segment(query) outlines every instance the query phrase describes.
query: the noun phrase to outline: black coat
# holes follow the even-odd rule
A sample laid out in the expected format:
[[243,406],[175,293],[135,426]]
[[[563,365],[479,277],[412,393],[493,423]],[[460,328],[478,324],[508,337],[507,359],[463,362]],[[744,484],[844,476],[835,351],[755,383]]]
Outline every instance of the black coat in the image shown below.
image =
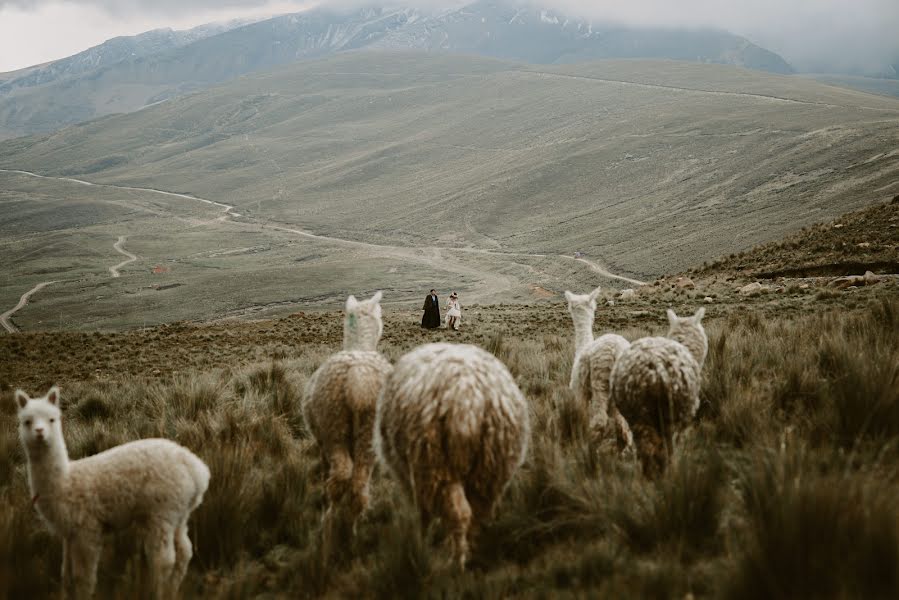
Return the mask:
[[421,324],[422,327],[431,329],[439,327],[441,323],[439,304],[439,299],[433,297],[429,294],[425,299],[422,309],[424,313]]

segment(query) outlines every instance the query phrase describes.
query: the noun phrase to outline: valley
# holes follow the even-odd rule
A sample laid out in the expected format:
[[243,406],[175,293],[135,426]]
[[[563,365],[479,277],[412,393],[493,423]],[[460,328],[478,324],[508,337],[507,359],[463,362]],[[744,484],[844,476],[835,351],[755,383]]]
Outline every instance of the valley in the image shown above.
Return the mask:
[[[24,293],[45,280],[58,282],[35,296],[13,318],[23,327],[121,328],[180,320],[272,315],[337,306],[347,294],[386,290],[385,302],[414,307],[426,289],[457,290],[468,303],[529,302],[559,298],[563,289],[603,285],[626,288],[780,237],[798,228],[888,199],[899,192],[899,101],[789,78],[715,65],[632,60],[544,68],[483,58],[368,51],[294,64],[125,115],[104,118],[47,135],[0,143],[0,187],[3,279],[0,307],[13,307]],[[124,264],[117,279],[109,268],[123,259],[113,246],[121,235],[141,261]]]

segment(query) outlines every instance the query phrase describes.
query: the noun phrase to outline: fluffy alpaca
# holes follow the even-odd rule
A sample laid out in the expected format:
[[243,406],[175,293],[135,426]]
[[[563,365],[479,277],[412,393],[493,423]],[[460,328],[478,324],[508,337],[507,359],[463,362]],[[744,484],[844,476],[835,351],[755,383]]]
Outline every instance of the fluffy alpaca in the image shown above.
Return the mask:
[[124,444],[86,458],[70,461],[62,432],[59,389],[54,386],[44,398],[32,399],[20,389],[16,393],[20,439],[28,459],[28,474],[33,504],[52,530],[63,538],[62,582],[64,595],[87,599],[93,594],[104,531],[129,528],[135,522],[145,526],[144,545],[152,570],[151,581],[157,598],[173,598],[187,570],[193,549],[188,534],[188,517],[201,503],[210,479],[209,468],[190,451],[171,441],[163,439],[145,439]]
[[647,476],[659,475],[667,467],[673,448],[674,435],[688,425],[698,410],[702,367],[707,354],[708,340],[701,322],[705,310],[701,307],[693,317],[680,318],[669,308],[668,315],[670,327],[667,337],[647,337],[636,341],[618,359],[611,376],[611,404],[621,412],[631,426],[637,451]]
[[617,360],[631,343],[618,334],[605,334],[594,340],[593,332],[596,304],[601,288],[597,287],[592,293],[583,295],[576,295],[566,290],[565,294],[575,330],[575,355],[572,367],[570,386],[577,401],[587,407],[591,415],[590,429],[602,445],[613,441],[618,451],[633,451],[633,438],[627,422],[617,409],[609,406],[610,386],[610,375]]
[[464,568],[473,530],[490,517],[507,484],[524,459],[529,438],[529,415],[526,401],[506,367],[491,354],[472,345],[436,343],[421,346],[403,356],[386,382],[379,398],[375,434],[375,447],[381,462],[395,474],[407,494],[416,504],[425,531],[433,517],[441,517],[452,530],[453,560],[460,568]]
[[[334,549],[336,535],[334,528],[352,522],[367,508],[369,500],[369,485],[374,459],[372,440],[377,399],[385,379],[392,369],[390,364],[376,349],[383,330],[380,302],[382,294],[378,291],[370,300],[358,302],[353,295],[347,299],[345,313],[343,350],[331,356],[314,373],[304,389],[303,413],[308,427],[318,443],[327,472],[326,489],[328,503],[323,522],[324,557],[329,557]],[[348,509],[349,520],[340,516]]]

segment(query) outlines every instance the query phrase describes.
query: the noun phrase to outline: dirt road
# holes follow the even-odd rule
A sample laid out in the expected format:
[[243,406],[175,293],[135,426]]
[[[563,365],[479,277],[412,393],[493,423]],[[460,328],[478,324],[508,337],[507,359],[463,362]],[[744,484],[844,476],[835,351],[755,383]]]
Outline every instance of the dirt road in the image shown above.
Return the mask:
[[27,305],[29,298],[35,293],[39,291],[43,288],[57,282],[55,281],[49,281],[40,283],[22,295],[17,305],[8,311],[0,315],[0,324],[8,333],[14,333],[18,331],[18,328],[9,321],[12,315],[22,308]]
[[113,246],[115,250],[127,257],[127,260],[121,262],[108,268],[113,279],[121,276],[119,270],[128,264],[137,261],[139,257],[124,249],[123,245],[127,241],[127,236],[119,236],[117,241]]

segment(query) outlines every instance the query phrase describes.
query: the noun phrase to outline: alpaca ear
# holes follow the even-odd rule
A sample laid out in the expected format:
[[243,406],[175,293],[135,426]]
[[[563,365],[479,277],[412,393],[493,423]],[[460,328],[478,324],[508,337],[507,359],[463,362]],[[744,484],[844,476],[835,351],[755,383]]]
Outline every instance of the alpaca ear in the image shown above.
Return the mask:
[[591,301],[596,301],[596,300],[599,296],[601,292],[601,287],[598,287],[592,291],[589,296]]
[[700,307],[696,312],[693,317],[693,319],[695,323],[699,323],[704,316],[705,314],[705,307]]
[[380,303],[381,299],[382,299],[383,295],[382,291],[378,290],[374,295],[371,300],[374,303]]
[[566,299],[569,303],[573,301],[575,297],[575,295],[571,292],[567,290],[565,292],[565,297]]
[[350,310],[354,308],[358,305],[358,302],[354,295],[350,295],[347,299],[346,301],[346,305],[345,306],[346,310]]
[[15,392],[15,397],[16,403],[19,409],[23,409],[29,401],[29,396],[22,390],[18,388]]
[[671,309],[667,309],[667,316],[669,321],[669,325],[673,327],[677,324],[678,320],[678,318],[675,312]]
[[59,406],[60,392],[58,386],[54,385],[49,389],[47,396],[47,401],[51,404],[58,407]]

